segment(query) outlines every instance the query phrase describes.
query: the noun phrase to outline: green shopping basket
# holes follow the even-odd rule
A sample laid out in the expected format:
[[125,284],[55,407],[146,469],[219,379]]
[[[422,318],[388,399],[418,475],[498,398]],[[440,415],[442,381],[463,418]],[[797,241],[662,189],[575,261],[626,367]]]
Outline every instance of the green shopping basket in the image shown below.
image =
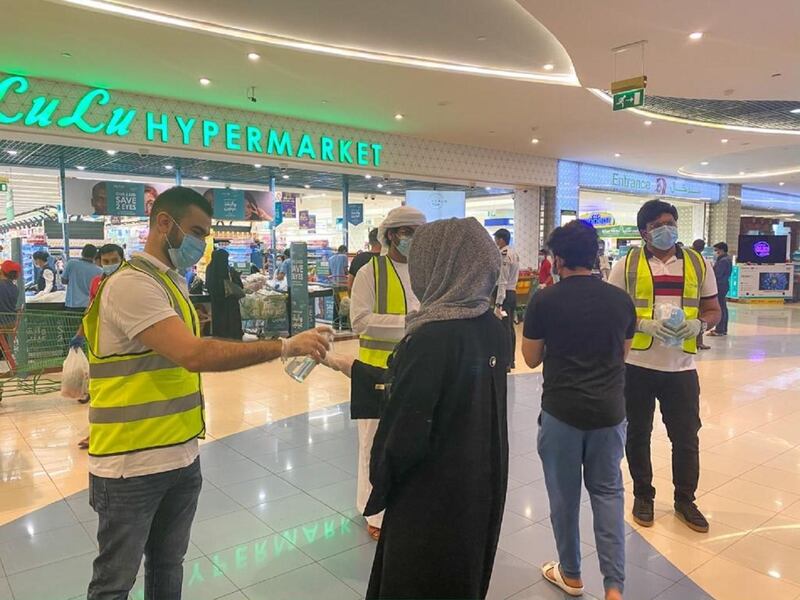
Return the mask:
[[29,310],[23,310],[16,313],[0,313],[0,350],[9,370],[0,376],[0,398],[51,393],[60,390],[60,382],[43,377],[44,373],[60,371],[69,349],[69,342],[76,333],[80,325],[82,317],[81,313]]

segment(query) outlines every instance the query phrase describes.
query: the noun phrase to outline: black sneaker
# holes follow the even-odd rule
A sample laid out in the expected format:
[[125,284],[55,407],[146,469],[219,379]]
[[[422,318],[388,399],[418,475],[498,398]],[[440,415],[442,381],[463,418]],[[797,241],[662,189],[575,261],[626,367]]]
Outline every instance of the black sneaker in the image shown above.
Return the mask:
[[654,523],[654,504],[653,500],[635,498],[632,513],[634,521],[639,525],[643,527],[652,527]]
[[709,530],[709,523],[694,503],[683,502],[679,503],[676,502],[674,507],[676,516],[688,526],[692,530],[702,533],[707,533]]

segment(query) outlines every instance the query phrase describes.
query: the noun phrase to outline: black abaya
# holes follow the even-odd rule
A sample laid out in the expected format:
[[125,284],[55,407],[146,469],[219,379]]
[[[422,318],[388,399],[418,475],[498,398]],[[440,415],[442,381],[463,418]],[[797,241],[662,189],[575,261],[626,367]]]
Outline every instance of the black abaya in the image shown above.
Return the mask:
[[502,324],[490,311],[478,318],[426,324],[398,346],[390,370],[392,386],[373,445],[370,472],[373,489],[365,514],[374,514],[386,510],[366,598],[418,599],[484,598],[487,593],[499,537],[507,485],[508,453],[506,398],[507,337]]
[[[206,272],[206,284],[211,298],[212,314],[212,333],[214,337],[238,340],[242,339],[243,333],[239,300],[233,297],[226,297],[225,293],[224,280],[232,280],[231,271],[229,264],[229,253],[223,249],[217,249],[212,253],[212,257]],[[239,277],[239,284],[241,287],[241,281]]]

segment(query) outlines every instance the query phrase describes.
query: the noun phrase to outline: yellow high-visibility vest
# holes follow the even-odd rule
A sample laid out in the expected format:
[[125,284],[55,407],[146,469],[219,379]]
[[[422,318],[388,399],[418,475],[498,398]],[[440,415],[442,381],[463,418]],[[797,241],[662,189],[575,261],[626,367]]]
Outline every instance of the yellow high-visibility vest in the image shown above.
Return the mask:
[[[654,315],[655,294],[653,277],[646,252],[641,248],[632,248],[625,258],[626,289],[633,300],[638,318],[652,319]],[[706,276],[706,264],[701,255],[692,249],[682,248],[684,269],[682,299],[681,305],[687,320],[699,318],[699,312],[702,286]],[[637,331],[632,342],[632,350],[647,350],[653,345],[653,337]],[[682,346],[685,353],[697,354],[696,338],[684,340]]]
[[[375,299],[373,310],[374,314],[382,314],[403,315],[407,314],[407,304],[405,292],[403,285],[392,261],[386,255],[371,258],[374,279]],[[385,368],[388,364],[388,360],[400,340],[391,340],[375,338],[367,335],[360,335],[359,360],[370,365]]]
[[[177,445],[205,436],[204,407],[200,374],[190,372],[153,351],[135,354],[100,356],[99,350],[103,332],[99,326],[103,289],[109,278],[105,278],[83,320],[90,366],[90,441],[89,454],[95,456],[109,456]],[[124,263],[112,277],[125,270],[133,269],[152,277],[165,290],[176,313],[193,335],[200,337],[199,319],[194,307],[168,275],[160,271],[145,259],[133,258],[130,262]]]

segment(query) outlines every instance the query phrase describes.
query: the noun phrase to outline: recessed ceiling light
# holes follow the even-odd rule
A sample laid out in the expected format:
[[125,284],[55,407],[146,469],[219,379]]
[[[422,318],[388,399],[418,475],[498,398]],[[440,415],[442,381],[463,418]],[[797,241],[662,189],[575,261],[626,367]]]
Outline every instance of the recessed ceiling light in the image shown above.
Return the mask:
[[210,79],[204,77],[199,79],[199,81],[201,85],[206,86],[210,85],[211,82]]
[[309,189],[312,187],[308,184],[305,184],[304,187],[305,189]]
[[260,55],[254,52],[250,52],[247,56],[249,60],[254,61],[256,61],[260,59]]
[[173,170],[173,165],[164,165],[164,168],[167,170]]
[[260,164],[253,164],[254,168],[258,169],[262,168],[262,165]]
[[286,180],[290,178],[291,177],[287,174],[283,174],[282,177],[282,179]]
[[377,188],[382,189],[384,187],[382,183],[378,183],[377,186]]
[[18,153],[18,151],[14,150],[7,150],[7,154],[11,156],[16,156]]
[[399,121],[404,119],[404,115],[400,113],[398,113],[394,115],[394,119]]
[[328,104],[329,101],[324,99],[320,101],[322,102],[320,103],[324,104]]
[[544,70],[548,71],[552,71],[555,68],[553,64],[549,63],[548,63],[543,66]]
[[371,174],[367,174],[363,177],[368,180],[372,178],[372,175]]
[[87,168],[84,166],[76,166],[76,170],[77,169],[81,171],[85,170]]
[[791,110],[790,113],[795,114],[800,114],[800,107]]
[[700,164],[702,166],[706,166],[710,163],[707,161],[701,161]]
[[778,185],[780,186],[784,186],[785,184],[786,183],[781,181]]
[[386,193],[386,195],[392,195],[392,191],[391,190],[387,190]]
[[726,138],[722,138],[724,139],[721,139],[721,143],[726,144],[730,141]]
[[531,143],[534,144],[538,144],[540,140],[537,138],[533,138],[532,140],[531,138]]
[[745,171],[739,171],[739,175],[742,176],[740,175],[744,175],[746,174]]
[[116,155],[118,151],[114,150],[106,150],[107,154],[111,156],[112,156]]
[[207,181],[211,178],[209,176],[205,176],[205,175],[200,178],[203,180]]
[[615,152],[614,157],[617,158],[621,157],[621,154],[620,153],[616,153]]
[[645,122],[644,120],[644,125],[646,126],[650,126],[654,123],[650,120],[646,120]]
[[491,191],[491,187],[485,187],[485,191],[489,192]]
[[696,32],[692,32],[689,36],[690,39],[696,41],[702,39],[703,35],[704,35],[703,32],[697,31]]
[[481,35],[476,38],[478,42],[479,41],[482,42],[487,40],[487,36]]

